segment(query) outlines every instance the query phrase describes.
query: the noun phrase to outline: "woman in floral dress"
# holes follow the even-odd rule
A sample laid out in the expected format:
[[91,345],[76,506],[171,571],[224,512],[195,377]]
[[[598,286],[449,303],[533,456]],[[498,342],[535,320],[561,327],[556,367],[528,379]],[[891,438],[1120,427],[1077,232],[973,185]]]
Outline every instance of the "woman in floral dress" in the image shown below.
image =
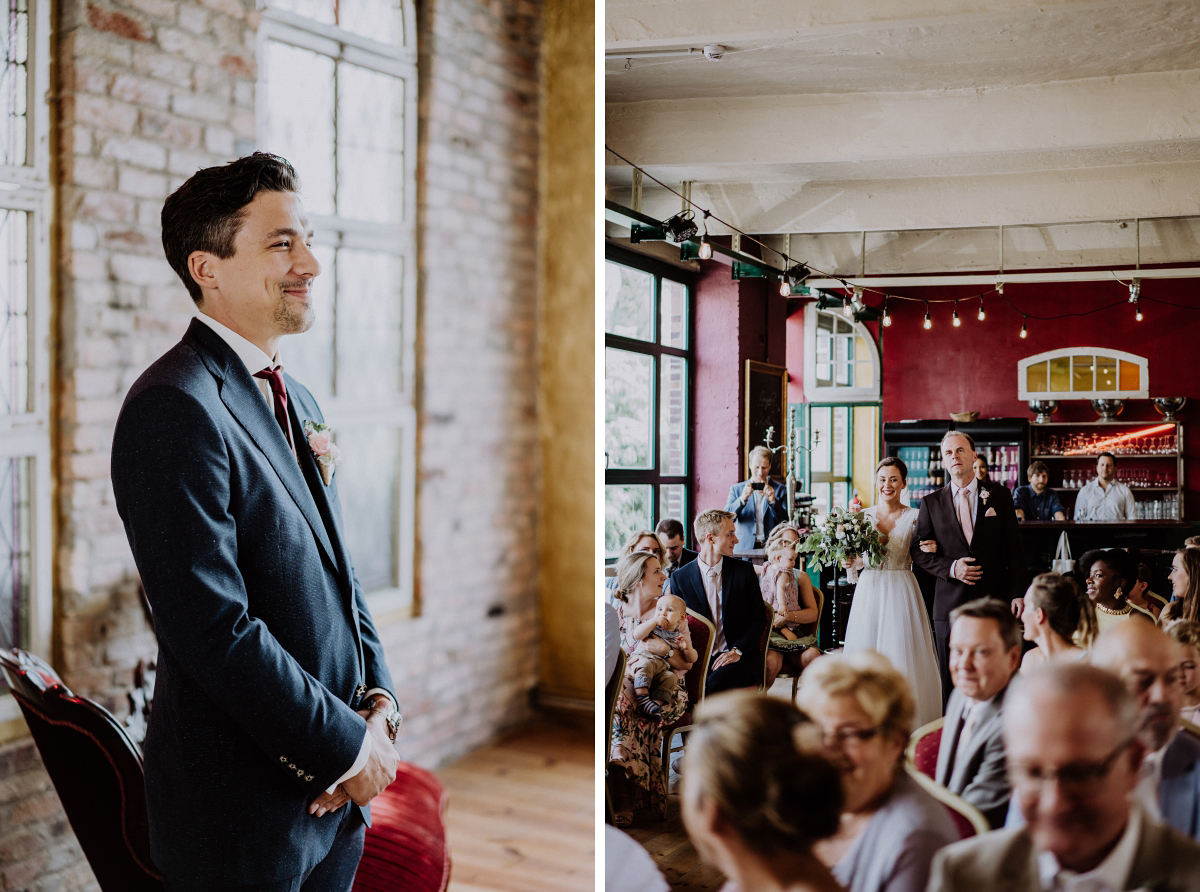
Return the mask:
[[[681,684],[656,717],[647,716],[623,688],[617,699],[613,723],[609,771],[616,826],[629,826],[636,808],[660,809],[666,798],[661,761],[661,744],[664,727],[673,723],[686,711],[688,703],[686,687]],[[661,654],[681,676],[691,665],[662,639],[654,638],[641,643],[632,636],[633,629],[640,623],[653,617],[665,577],[659,559],[654,554],[635,552],[622,558],[617,565],[616,607],[621,630],[622,647],[628,655],[639,644]]]

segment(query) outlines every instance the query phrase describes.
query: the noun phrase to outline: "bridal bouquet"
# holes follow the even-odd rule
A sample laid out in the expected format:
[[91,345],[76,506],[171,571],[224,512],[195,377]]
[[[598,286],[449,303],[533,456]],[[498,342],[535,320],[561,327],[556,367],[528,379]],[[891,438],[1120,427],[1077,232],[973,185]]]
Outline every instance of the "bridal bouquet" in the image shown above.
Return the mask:
[[851,559],[861,554],[868,566],[879,566],[885,558],[886,548],[871,521],[863,512],[847,512],[835,507],[826,519],[817,525],[799,547],[799,552],[812,555],[811,562],[818,567],[841,567],[844,560]]

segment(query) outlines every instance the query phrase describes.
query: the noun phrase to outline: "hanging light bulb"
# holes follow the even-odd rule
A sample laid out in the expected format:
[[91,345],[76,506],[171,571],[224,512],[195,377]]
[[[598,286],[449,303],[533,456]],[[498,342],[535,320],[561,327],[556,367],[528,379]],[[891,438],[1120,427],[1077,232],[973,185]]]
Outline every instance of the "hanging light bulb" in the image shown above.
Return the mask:
[[780,283],[779,291],[782,296],[787,297],[791,295],[792,288],[791,284],[785,276]]
[[1144,316],[1140,308],[1140,302],[1135,302],[1135,318],[1137,322],[1143,321]]
[[704,231],[698,251],[698,257],[702,260],[708,260],[712,258],[713,254],[713,249],[711,244],[708,240],[709,235],[707,229],[707,220],[710,215],[710,211],[703,210],[703,225]]
[[892,324],[892,318],[888,311],[888,301],[885,296],[882,313],[882,323],[884,327],[890,327]]
[[1026,321],[1027,317],[1023,315],[1022,329],[1021,327],[1020,336],[1022,339],[1027,338],[1028,335]]
[[780,285],[780,293],[784,296],[791,296],[793,288],[802,284],[805,279],[812,273],[804,263],[797,263],[787,267]]
[[985,321],[985,313],[983,300],[983,296],[981,294],[980,299],[980,303],[977,316],[979,322]]
[[932,325],[929,306],[929,305],[927,300],[925,305],[926,309],[923,324],[923,328],[927,330],[931,329]]
[[957,312],[957,301],[956,299],[952,317],[952,325],[955,327],[961,327],[961,321],[959,316]]

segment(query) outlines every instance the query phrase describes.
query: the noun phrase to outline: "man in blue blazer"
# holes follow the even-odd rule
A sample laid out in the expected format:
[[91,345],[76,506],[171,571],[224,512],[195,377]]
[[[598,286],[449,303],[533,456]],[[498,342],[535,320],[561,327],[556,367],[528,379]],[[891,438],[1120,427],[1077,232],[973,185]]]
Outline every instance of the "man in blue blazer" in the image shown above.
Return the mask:
[[725,510],[734,514],[739,551],[748,551],[762,547],[773,528],[788,519],[786,500],[786,487],[771,480],[769,476],[772,454],[765,446],[755,446],[748,459],[752,477],[731,486]]
[[393,745],[399,719],[384,654],[344,543],[341,509],[333,476],[336,453],[321,435],[322,416],[310,393],[277,365],[280,337],[305,330],[313,323],[313,280],[319,272],[294,170],[282,158],[256,153],[226,166],[199,171],[168,199],[162,213],[164,249],[200,311],[180,342],[152,365],[130,389],[118,419],[112,451],[112,478],[117,505],[153,611],[159,650],[154,705],[145,742],[146,792],[152,851],[168,890],[349,890],[361,852],[369,801],[393,780],[399,763]]
[[706,687],[708,693],[735,688],[757,687],[763,680],[762,637],[768,624],[757,576],[748,562],[732,557],[737,538],[731,513],[715,509],[700,514],[694,522],[694,531],[699,550],[697,559],[676,570],[670,580],[671,591],[684,599],[688,608],[706,617],[714,623],[716,634]]

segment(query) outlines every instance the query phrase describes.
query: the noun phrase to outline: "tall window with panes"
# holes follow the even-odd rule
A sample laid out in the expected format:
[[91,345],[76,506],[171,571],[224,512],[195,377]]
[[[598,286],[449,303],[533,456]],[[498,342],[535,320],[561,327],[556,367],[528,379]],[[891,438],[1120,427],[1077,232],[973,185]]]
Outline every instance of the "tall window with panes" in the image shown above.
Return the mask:
[[692,291],[682,272],[661,268],[637,258],[624,256],[606,261],[605,286],[605,557],[616,558],[625,539],[635,531],[653,528],[661,519],[674,518],[690,527],[692,481],[691,434],[692,347],[691,343]]
[[336,475],[348,543],[361,584],[372,600],[373,612],[412,608],[415,470],[414,340],[416,292],[415,208],[416,86],[415,12],[411,0],[268,0],[259,34],[260,84],[258,94],[259,148],[288,158],[300,175],[302,201],[315,232],[314,250],[323,269],[316,283],[317,321],[309,332],[286,339],[280,352],[284,366],[317,396],[342,456]]
[[[49,84],[49,4],[32,0],[6,0],[5,26],[0,34],[0,311],[0,648],[22,647],[48,657],[51,634],[51,590],[49,326],[50,216],[52,201],[49,178],[49,111],[44,100]],[[0,697],[0,722],[18,714],[10,697]]]

